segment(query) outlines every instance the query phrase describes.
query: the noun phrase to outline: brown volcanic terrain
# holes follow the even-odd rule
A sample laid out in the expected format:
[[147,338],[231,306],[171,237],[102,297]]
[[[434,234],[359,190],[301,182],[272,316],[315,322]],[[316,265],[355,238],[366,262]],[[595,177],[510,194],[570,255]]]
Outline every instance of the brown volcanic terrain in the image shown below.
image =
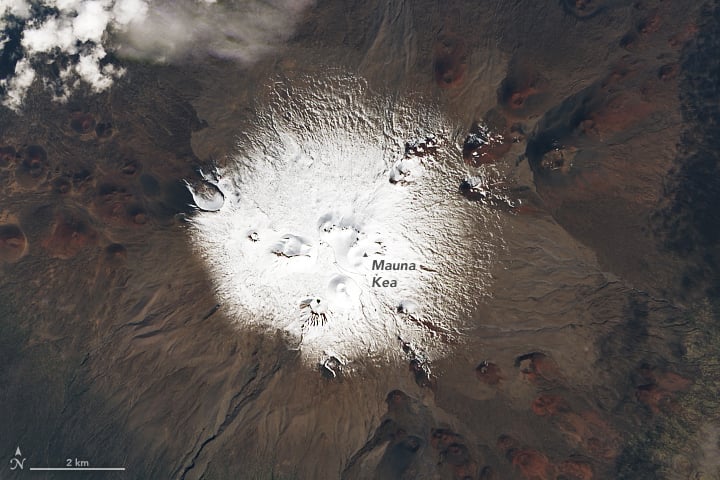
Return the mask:
[[[720,342],[711,295],[716,267],[716,181],[711,144],[716,132],[717,102],[717,60],[701,67],[720,40],[720,14],[700,2],[593,0],[534,2],[319,2],[303,19],[295,36],[282,50],[249,68],[214,59],[176,67],[127,63],[128,73],[108,94],[79,93],[68,105],[51,104],[45,93],[34,91],[21,117],[3,109],[0,122],[0,402],[7,416],[0,427],[0,450],[10,458],[19,444],[32,465],[63,465],[67,457],[89,459],[93,465],[125,465],[129,471],[102,478],[245,479],[601,479],[710,478],[718,473],[715,353]],[[495,212],[505,231],[504,248],[493,271],[492,294],[462,323],[464,336],[451,355],[433,362],[429,379],[414,358],[403,364],[364,362],[356,372],[332,378],[302,366],[290,340],[281,335],[240,329],[218,301],[204,264],[189,243],[186,219],[194,213],[183,180],[199,180],[197,169],[228,160],[243,133],[250,131],[270,79],[322,75],[331,69],[354,72],[376,90],[421,96],[438,104],[450,120],[457,162],[465,162],[471,174],[482,167],[495,182],[489,194],[470,190],[447,193],[490,204],[502,196]],[[496,139],[487,144],[470,139],[483,134],[485,125]],[[3,467],[1,478],[23,478]],[[70,478],[61,474],[37,474],[36,478]]]

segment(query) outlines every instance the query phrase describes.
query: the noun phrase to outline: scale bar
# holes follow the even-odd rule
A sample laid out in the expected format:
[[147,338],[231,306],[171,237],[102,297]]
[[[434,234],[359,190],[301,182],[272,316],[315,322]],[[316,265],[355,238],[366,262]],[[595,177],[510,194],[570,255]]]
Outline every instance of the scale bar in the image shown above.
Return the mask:
[[124,467],[32,467],[28,469],[31,471],[124,471],[127,469]]

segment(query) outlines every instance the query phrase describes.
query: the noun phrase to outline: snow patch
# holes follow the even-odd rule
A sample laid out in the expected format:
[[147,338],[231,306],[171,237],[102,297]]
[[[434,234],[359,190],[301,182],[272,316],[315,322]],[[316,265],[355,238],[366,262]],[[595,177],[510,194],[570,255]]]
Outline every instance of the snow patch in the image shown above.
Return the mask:
[[[480,204],[466,201],[456,190],[465,167],[453,150],[441,150],[406,159],[403,145],[416,127],[437,133],[447,128],[447,121],[427,105],[417,108],[371,94],[362,82],[347,75],[322,79],[302,79],[299,85],[284,85],[279,80],[267,99],[268,109],[253,119],[257,131],[248,133],[239,154],[217,170],[217,184],[226,202],[215,212],[200,212],[191,219],[191,240],[206,261],[220,298],[240,325],[262,326],[272,333],[279,329],[293,337],[309,364],[323,364],[327,350],[350,361],[362,357],[402,356],[403,343],[418,345],[431,356],[440,355],[459,339],[463,322],[487,291],[492,261],[500,237],[495,213]],[[415,270],[381,271],[372,270],[380,261],[418,265]],[[391,182],[393,171],[405,175],[405,182]],[[383,287],[377,276],[397,286]],[[294,91],[289,100],[284,91]]]

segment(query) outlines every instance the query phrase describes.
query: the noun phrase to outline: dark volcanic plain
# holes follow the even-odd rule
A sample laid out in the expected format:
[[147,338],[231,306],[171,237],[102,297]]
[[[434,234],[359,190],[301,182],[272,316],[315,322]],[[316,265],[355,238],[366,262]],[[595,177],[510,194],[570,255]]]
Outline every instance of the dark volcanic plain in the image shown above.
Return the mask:
[[[251,67],[211,58],[190,58],[181,67],[125,62],[129,73],[104,95],[79,92],[65,105],[52,104],[36,84],[21,116],[0,110],[0,456],[12,457],[18,444],[32,465],[64,465],[66,458],[88,459],[93,465],[126,465],[128,472],[91,477],[113,479],[506,479],[551,480],[719,478],[720,466],[718,407],[720,328],[717,315],[720,184],[719,172],[720,8],[716,2],[589,0],[442,2],[417,1],[355,2],[321,0],[303,16],[291,41]],[[385,364],[369,360],[354,373],[332,379],[304,365],[281,335],[238,328],[217,300],[208,271],[190,243],[187,221],[194,213],[183,179],[198,180],[198,169],[229,161],[241,134],[250,130],[271,79],[319,76],[331,70],[354,73],[378,91],[432,99],[449,119],[458,162],[486,169],[503,182],[503,193],[523,202],[519,207],[497,206],[506,245],[494,267],[491,292],[471,318],[463,319],[464,336],[449,356],[433,362],[431,379],[414,363]],[[484,146],[466,139],[483,125],[502,136]],[[489,199],[459,189],[469,202]],[[26,478],[9,471],[4,463],[0,478]],[[61,474],[35,474],[33,478],[76,478]]]

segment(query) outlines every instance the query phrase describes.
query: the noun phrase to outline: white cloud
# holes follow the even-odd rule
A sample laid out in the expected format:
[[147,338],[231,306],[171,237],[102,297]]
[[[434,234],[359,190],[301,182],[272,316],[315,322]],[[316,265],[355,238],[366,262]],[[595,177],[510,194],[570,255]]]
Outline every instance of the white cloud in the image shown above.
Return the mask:
[[300,13],[312,4],[314,0],[276,0],[272,1],[250,0],[241,0],[221,5],[212,0],[186,1],[176,2],[153,2],[144,17],[120,29],[119,53],[126,56],[163,61],[175,61],[194,53],[202,55],[208,54],[224,58],[229,58],[245,62],[253,62],[276,46],[290,35]]
[[31,86],[34,80],[36,75],[34,70],[27,59],[22,59],[16,63],[14,75],[8,80],[4,80],[0,81],[0,85],[7,89],[7,93],[5,99],[3,99],[3,104],[12,109],[16,110],[20,108],[25,97],[26,93]]
[[[125,72],[110,65],[101,66],[101,62],[106,56],[106,52],[101,43],[113,18],[110,8],[112,3],[100,1],[57,1],[54,6],[60,10],[60,14],[41,22],[31,20],[23,33],[22,44],[28,59],[40,54],[76,55],[75,62],[61,73],[62,88],[67,89],[75,86],[74,77],[89,85],[93,92],[101,92],[109,88],[115,79]],[[12,83],[7,83],[8,95],[15,97],[22,96],[27,89],[22,92],[15,91]],[[55,100],[68,100],[68,92],[53,92]],[[8,104],[16,109],[21,103],[14,101]]]
[[139,21],[146,17],[148,10],[148,4],[143,0],[120,0],[114,3],[113,12],[114,19],[117,25],[122,28],[134,21]]
[[[75,62],[62,72],[62,88],[71,89],[77,84],[71,76],[88,85],[96,92],[104,91],[125,71],[110,65],[103,65],[108,50],[122,56],[170,62],[183,60],[192,55],[212,55],[252,63],[287,38],[300,12],[311,4],[313,0],[243,0],[220,4],[213,0],[43,0],[32,3],[57,11],[42,18],[30,19],[31,2],[25,0],[0,0],[0,50],[7,44],[6,28],[18,19],[25,21],[22,35],[23,63],[16,70],[15,75],[25,74],[24,78],[8,79],[2,83],[6,90],[6,105],[16,109],[21,105],[33,62],[44,63],[61,55]],[[69,93],[53,91],[55,99],[67,99]]]
[[77,15],[72,22],[73,26],[73,32],[77,40],[83,42],[90,41],[98,43],[101,42],[104,33],[111,19],[111,15],[103,1],[88,1],[82,3],[77,9]]
[[30,12],[30,4],[23,0],[0,0],[0,17],[6,14],[10,14],[22,18],[27,18]]
[[36,25],[32,22],[31,27],[25,30],[23,34],[22,45],[28,53],[32,54],[49,52],[55,48],[67,53],[75,53],[75,38],[71,23],[66,19],[61,19],[51,18],[43,23]]
[[11,15],[18,18],[27,18],[30,12],[30,6],[25,0],[0,0],[0,50],[2,50],[9,39],[5,31],[8,25],[7,24],[6,18]]
[[80,55],[79,60],[75,67],[75,71],[81,79],[90,85],[95,92],[102,92],[112,85],[114,78],[121,76],[123,71],[115,69],[112,65],[107,65],[101,68],[100,61],[106,54],[102,47],[97,47],[88,53]]

